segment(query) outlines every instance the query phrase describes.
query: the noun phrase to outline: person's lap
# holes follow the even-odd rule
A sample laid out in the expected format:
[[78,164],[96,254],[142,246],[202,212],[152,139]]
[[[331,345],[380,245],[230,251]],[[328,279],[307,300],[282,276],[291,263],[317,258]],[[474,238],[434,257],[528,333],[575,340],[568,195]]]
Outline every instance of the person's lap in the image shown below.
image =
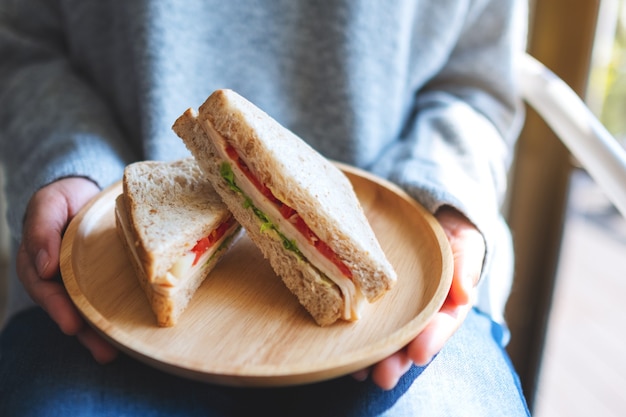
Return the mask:
[[235,388],[212,385],[184,379],[164,373],[124,355],[111,364],[98,365],[76,339],[64,336],[40,309],[31,309],[16,316],[0,336],[0,415],[12,416],[73,415],[137,415],[232,416],[265,414],[279,416],[361,416],[375,415],[406,416],[473,415],[480,416],[503,415],[528,415],[518,380],[502,348],[496,340],[501,329],[482,314],[472,311],[464,324],[428,367],[412,367],[392,391],[383,391],[370,382],[358,382],[349,377],[308,385],[282,388]]

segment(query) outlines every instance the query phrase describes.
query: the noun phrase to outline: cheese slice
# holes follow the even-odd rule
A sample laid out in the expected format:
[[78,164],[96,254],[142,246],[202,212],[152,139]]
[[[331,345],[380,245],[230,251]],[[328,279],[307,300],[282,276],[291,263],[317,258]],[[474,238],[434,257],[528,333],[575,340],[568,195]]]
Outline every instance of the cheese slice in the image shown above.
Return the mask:
[[312,265],[339,287],[344,303],[344,310],[341,317],[345,320],[356,320],[360,318],[365,299],[362,293],[351,279],[345,276],[337,266],[315,248],[289,220],[282,215],[274,203],[267,198],[246,176],[235,161],[230,158],[226,149],[227,145],[224,140],[220,140],[217,147],[221,157],[227,161],[231,161],[230,165],[234,176],[235,183],[257,208],[262,208],[263,212],[277,229],[290,240],[295,241],[298,249],[306,259]]
[[[155,282],[151,284],[154,291],[169,296],[173,295],[181,287],[180,283],[184,280],[188,280],[201,274],[212,258],[216,253],[225,248],[225,241],[232,238],[234,231],[241,226],[235,222],[218,240],[205,251],[194,265],[196,254],[191,251],[184,253],[172,266],[164,276],[160,276],[156,278]],[[121,224],[125,237],[128,242],[133,242],[133,237],[127,222],[124,220]],[[137,264],[144,268],[143,264],[140,260],[134,244],[128,245],[131,250],[132,255],[135,259]],[[123,217],[126,213],[120,213]]]
[[234,231],[241,226],[235,222],[221,237],[202,254],[194,266],[194,262],[196,255],[193,251],[189,251],[182,255],[172,266],[164,276],[160,277],[152,284],[154,290],[165,294],[173,294],[180,287],[179,283],[183,280],[201,274],[215,254],[226,247],[223,244],[226,240],[231,239]]

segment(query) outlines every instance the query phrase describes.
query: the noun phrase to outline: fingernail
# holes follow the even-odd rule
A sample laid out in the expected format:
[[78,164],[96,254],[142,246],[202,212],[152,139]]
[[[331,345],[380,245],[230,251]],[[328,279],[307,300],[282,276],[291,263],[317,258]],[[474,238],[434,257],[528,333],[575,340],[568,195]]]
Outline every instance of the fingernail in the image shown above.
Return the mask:
[[361,382],[365,381],[368,377],[369,375],[369,371],[366,369],[364,369],[353,373],[352,375],[354,379],[360,382]]
[[40,277],[43,277],[47,268],[49,264],[49,257],[46,251],[42,249],[37,253],[35,261],[35,265],[37,272]]

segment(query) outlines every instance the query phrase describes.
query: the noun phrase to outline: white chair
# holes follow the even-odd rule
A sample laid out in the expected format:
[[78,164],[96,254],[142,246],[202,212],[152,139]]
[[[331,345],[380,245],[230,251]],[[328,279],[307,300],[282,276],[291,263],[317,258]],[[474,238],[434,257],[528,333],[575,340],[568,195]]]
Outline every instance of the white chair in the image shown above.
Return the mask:
[[521,94],[525,100],[548,124],[582,166],[605,192],[607,196],[622,214],[626,217],[626,151],[607,130],[572,89],[562,80],[537,60],[525,53],[520,60]]

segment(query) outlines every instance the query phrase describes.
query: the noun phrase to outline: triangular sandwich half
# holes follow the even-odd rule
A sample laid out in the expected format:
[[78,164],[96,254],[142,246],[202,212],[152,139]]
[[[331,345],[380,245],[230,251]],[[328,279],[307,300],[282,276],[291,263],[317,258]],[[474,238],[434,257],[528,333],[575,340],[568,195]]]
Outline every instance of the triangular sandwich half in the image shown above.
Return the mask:
[[248,235],[270,262],[274,270],[320,326],[330,325],[339,319],[352,321],[359,318],[363,300],[374,302],[389,290],[396,281],[396,274],[378,242],[349,180],[337,167],[298,137],[250,102],[231,90],[218,90],[212,94],[200,108],[198,114],[190,109],[178,118],[173,128],[182,139],[237,220],[247,231]]
[[116,198],[116,228],[129,256],[139,282],[147,297],[159,326],[174,326],[195,292],[221,257],[237,238],[241,228],[199,168],[194,158],[190,157],[172,162],[143,161],[130,164],[125,168],[123,178],[123,192]]

